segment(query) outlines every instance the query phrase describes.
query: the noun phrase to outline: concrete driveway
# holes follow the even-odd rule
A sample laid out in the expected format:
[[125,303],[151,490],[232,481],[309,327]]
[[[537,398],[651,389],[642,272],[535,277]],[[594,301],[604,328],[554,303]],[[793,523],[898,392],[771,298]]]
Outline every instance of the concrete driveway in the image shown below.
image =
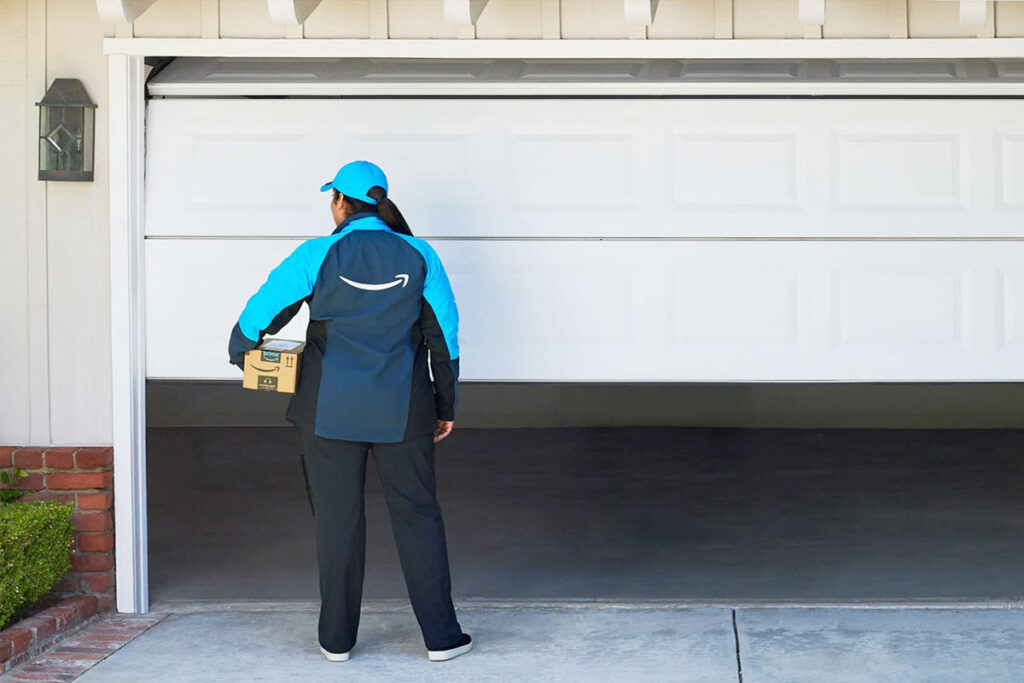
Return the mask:
[[459,608],[460,620],[478,642],[473,652],[447,663],[428,663],[412,613],[403,605],[380,602],[365,608],[359,641],[349,663],[329,663],[318,654],[316,642],[316,606],[312,603],[180,605],[165,619],[79,677],[82,683],[260,681],[712,681],[716,682],[821,681],[1020,681],[1024,670],[1024,611],[1016,608],[774,608],[676,607],[656,604],[572,603],[521,606],[464,602]]

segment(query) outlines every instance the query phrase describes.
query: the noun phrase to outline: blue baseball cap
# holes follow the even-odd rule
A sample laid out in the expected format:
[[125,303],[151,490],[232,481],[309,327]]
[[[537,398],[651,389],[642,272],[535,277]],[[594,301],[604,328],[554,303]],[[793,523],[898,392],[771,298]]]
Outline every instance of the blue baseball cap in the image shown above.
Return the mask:
[[343,195],[367,202],[371,204],[377,204],[376,200],[368,196],[367,192],[374,186],[380,186],[387,192],[388,186],[385,174],[377,165],[365,160],[358,160],[346,164],[340,168],[333,180],[321,186],[321,192],[325,192],[333,188]]

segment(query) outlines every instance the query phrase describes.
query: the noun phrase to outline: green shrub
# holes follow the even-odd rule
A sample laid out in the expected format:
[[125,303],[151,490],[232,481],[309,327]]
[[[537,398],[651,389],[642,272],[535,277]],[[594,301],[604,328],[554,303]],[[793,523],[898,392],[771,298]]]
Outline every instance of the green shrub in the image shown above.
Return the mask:
[[27,470],[21,468],[15,468],[12,472],[4,471],[0,471],[0,481],[6,486],[0,490],[0,503],[5,503],[17,501],[20,498],[27,492],[31,492],[31,490],[21,489],[17,485],[20,480],[28,476]]
[[73,538],[71,516],[74,503],[53,501],[35,501],[0,504],[0,629],[6,627],[13,615],[37,602],[70,570]]

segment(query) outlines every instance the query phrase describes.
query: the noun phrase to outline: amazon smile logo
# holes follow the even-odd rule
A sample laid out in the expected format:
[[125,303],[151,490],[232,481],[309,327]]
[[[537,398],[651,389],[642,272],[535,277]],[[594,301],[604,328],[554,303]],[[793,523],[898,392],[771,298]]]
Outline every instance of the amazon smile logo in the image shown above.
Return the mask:
[[357,288],[370,291],[378,291],[388,289],[400,284],[404,288],[409,280],[409,274],[397,274],[394,281],[382,284],[376,284],[364,283],[351,280],[342,276],[338,276],[341,280],[350,285]]

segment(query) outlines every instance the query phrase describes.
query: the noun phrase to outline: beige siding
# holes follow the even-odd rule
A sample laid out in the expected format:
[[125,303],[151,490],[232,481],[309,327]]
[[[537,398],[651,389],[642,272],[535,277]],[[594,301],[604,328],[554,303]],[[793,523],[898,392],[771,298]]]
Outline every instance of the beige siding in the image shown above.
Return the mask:
[[445,20],[442,0],[389,0],[388,5],[389,38],[446,38],[453,39],[458,37],[458,26],[450,23]]
[[54,443],[89,444],[111,442],[111,373],[108,209],[109,203],[107,151],[108,147],[107,61],[100,48],[105,28],[97,21],[95,3],[78,0],[47,0],[47,81],[59,76],[79,78],[98,107],[96,112],[95,181],[90,183],[50,182],[47,189],[48,281],[48,309],[51,423],[51,438]]
[[645,37],[646,33],[645,27],[631,25],[626,22],[623,2],[619,0],[561,0],[561,14],[562,38],[575,39],[621,39],[639,37]]
[[995,9],[995,25],[997,37],[1020,37],[1024,36],[1024,3],[1020,2],[997,2]]
[[3,322],[0,326],[0,378],[0,444],[19,444],[30,440],[30,384],[28,314],[28,263],[27,220],[28,182],[37,182],[30,175],[27,134],[35,119],[29,119],[27,72],[27,0],[6,0],[0,3],[0,118],[4,132],[0,139],[0,242],[0,314]]
[[310,16],[304,25],[304,37],[309,38],[369,38],[371,34],[371,0],[324,0]]
[[202,12],[201,0],[161,0],[150,7],[133,25],[135,37],[201,37]]
[[826,13],[823,34],[823,38],[888,38],[890,29],[890,0],[829,0],[826,4]]
[[[73,0],[12,0],[0,1],[0,117],[4,131],[0,161],[0,317],[0,356],[6,360],[0,367],[0,444],[44,443],[105,444],[111,441],[111,380],[109,290],[108,189],[106,173],[107,125],[107,71],[100,40],[111,30],[96,19],[95,3]],[[34,104],[56,77],[79,78],[98,106],[96,121],[96,179],[93,183],[43,182],[36,180],[38,120]]]
[[544,37],[544,9],[542,0],[490,0],[477,22],[476,31],[476,38],[501,39],[540,39]]
[[[983,28],[961,24],[959,18],[959,2],[935,2],[931,0],[908,0],[908,25],[909,37],[915,38],[962,37],[975,37],[986,34]],[[990,5],[987,10],[988,20],[992,21],[993,12]]]
[[220,33],[223,38],[240,38],[244,37],[259,38],[285,38],[285,27],[271,22],[266,2],[261,0],[220,0]]
[[734,38],[803,38],[805,28],[798,22],[798,0],[734,0]]
[[661,0],[658,6],[654,22],[648,29],[648,38],[679,39],[693,39],[714,38],[715,20],[715,0]]

